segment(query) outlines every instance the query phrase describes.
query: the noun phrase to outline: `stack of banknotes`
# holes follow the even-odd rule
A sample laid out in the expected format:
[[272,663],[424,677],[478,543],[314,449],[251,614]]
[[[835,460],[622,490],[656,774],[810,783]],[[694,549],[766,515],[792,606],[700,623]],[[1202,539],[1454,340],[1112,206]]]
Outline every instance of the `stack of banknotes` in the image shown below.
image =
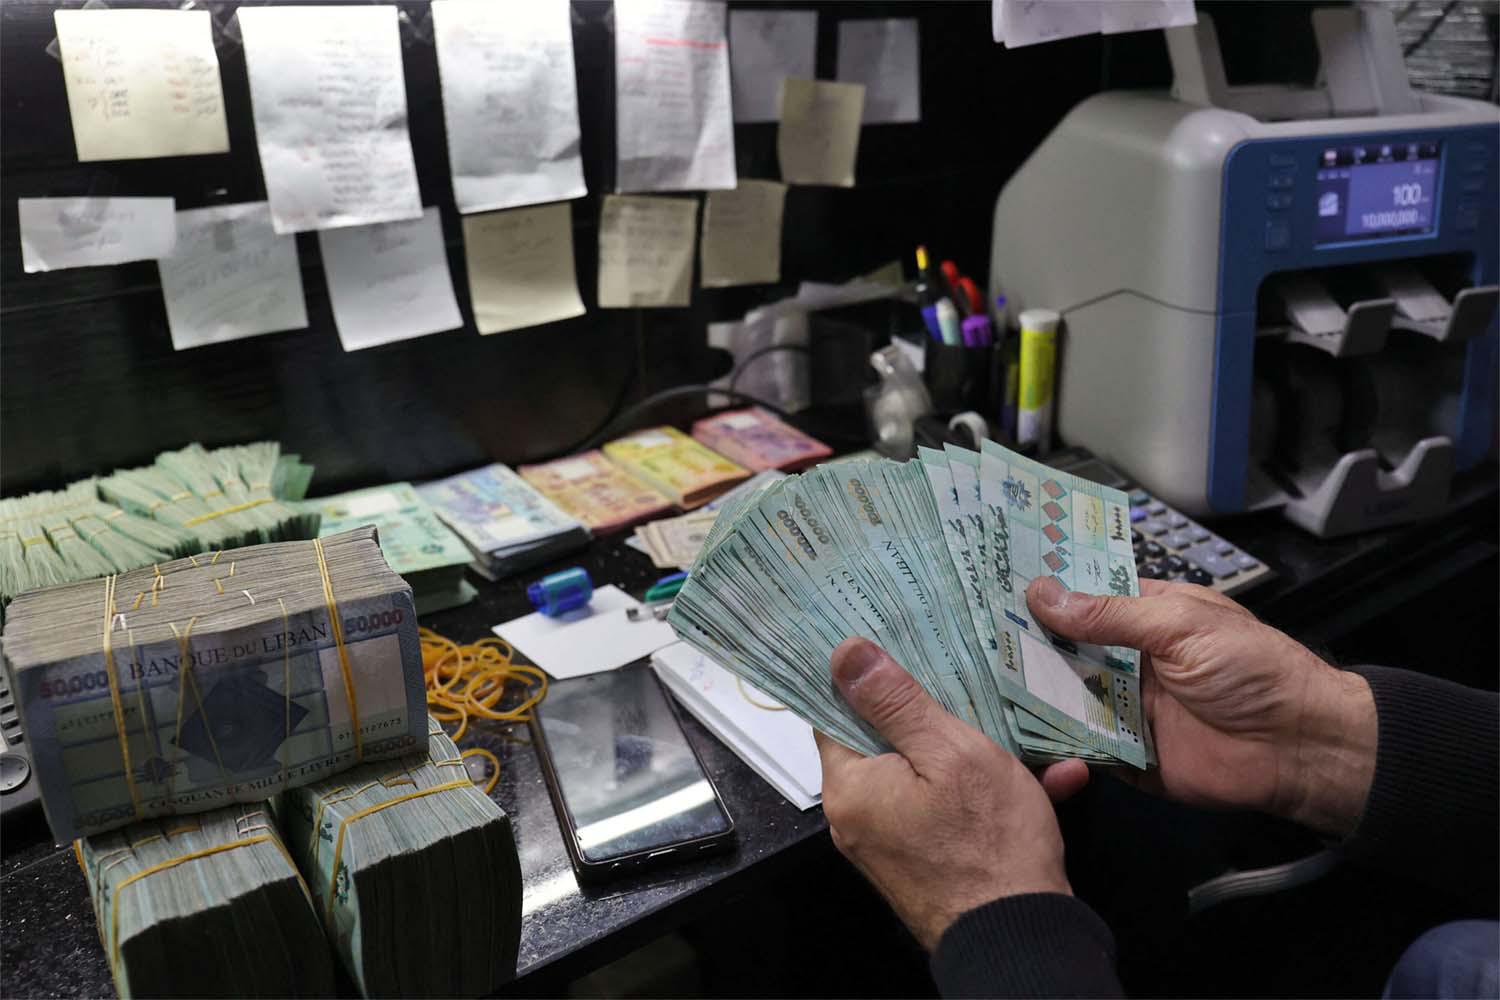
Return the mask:
[[469,548],[472,568],[486,578],[495,581],[584,547],[591,538],[584,523],[566,513],[507,466],[497,463],[417,487],[418,493]]
[[102,943],[119,996],[329,996],[334,990],[334,967],[307,886],[290,858],[265,804],[233,806],[193,816],[150,820],[75,842],[77,857],[86,879]]
[[319,540],[275,543],[191,557],[128,573],[21,594],[9,608],[3,653],[52,832],[61,841],[157,816],[204,811],[234,802],[260,802],[283,788],[306,784],[366,761],[409,754],[427,741],[427,712],[416,617],[409,586],[387,566],[371,527]]
[[673,427],[662,426],[636,432],[608,443],[602,448],[605,455],[666,496],[677,506],[687,510],[699,507],[750,477],[748,471]]
[[684,515],[648,522],[638,527],[634,536],[657,568],[674,568],[690,566],[696,558],[717,516],[716,510],[700,509]]
[[312,537],[317,531],[317,517],[291,508],[285,501],[300,499],[314,470],[293,455],[284,455],[273,441],[207,451],[197,445],[160,455],[153,466],[119,471],[104,479],[86,479],[59,491],[48,491],[0,500],[0,606],[28,590],[121,572],[212,549],[271,540]]
[[779,419],[761,407],[722,412],[696,421],[691,428],[692,437],[712,450],[753,471],[778,469],[790,472],[805,468],[829,457],[833,453],[829,447]]
[[546,463],[522,466],[517,470],[524,479],[568,514],[577,518],[596,533],[605,533],[620,529],[671,509],[672,502],[664,495],[626,471],[624,467],[610,460],[598,449]]
[[326,538],[367,524],[377,528],[381,550],[389,565],[410,584],[418,616],[464,604],[477,596],[477,591],[464,577],[472,556],[464,544],[437,516],[410,484],[400,482],[302,502],[298,507],[321,516],[320,537]]
[[317,910],[336,953],[365,996],[476,996],[489,993],[514,973],[519,941],[521,892],[519,864],[510,823],[502,809],[473,785],[456,748],[435,720],[430,720],[428,750],[400,760],[364,765],[332,778],[286,792],[276,803],[289,848],[309,883]]
[[1138,593],[1126,496],[985,442],[982,451],[924,449],[914,461],[860,460],[827,464],[774,482],[723,506],[668,617],[680,636],[835,739],[866,755],[887,751],[885,740],[849,708],[831,683],[828,662],[833,648],[848,636],[865,636],[887,649],[947,710],[972,723],[1001,745],[1035,763],[1070,758],[1144,768],[1155,759],[1141,712],[1138,651],[1074,644],[1047,633],[1029,613],[1024,592],[1031,579],[1052,574],[1071,590],[1124,596]]

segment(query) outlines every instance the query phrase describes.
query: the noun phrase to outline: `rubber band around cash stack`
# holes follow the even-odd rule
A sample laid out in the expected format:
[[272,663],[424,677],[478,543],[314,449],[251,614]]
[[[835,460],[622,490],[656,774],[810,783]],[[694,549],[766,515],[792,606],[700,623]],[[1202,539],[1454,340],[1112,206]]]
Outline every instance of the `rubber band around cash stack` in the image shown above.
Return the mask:
[[330,880],[326,902],[326,914],[331,917],[333,905],[336,895],[337,883],[343,845],[347,828],[356,821],[395,805],[444,791],[465,787],[472,788],[473,782],[465,778],[452,782],[405,794],[396,798],[370,806],[345,818],[341,822],[335,841]]
[[357,760],[363,760],[362,738],[356,692],[336,600],[321,539],[313,538],[312,542],[318,563],[326,605],[348,702]]
[[182,527],[191,527],[204,522],[247,510],[268,503],[275,502],[273,498],[263,498],[238,504],[207,513],[198,515],[181,522]]
[[120,748],[124,774],[132,805],[132,819],[139,819],[141,814],[139,795],[136,788],[123,715],[123,709],[119,688],[119,683],[112,645],[112,630],[116,609],[115,600],[116,574],[105,577],[104,611],[101,647],[112,706],[114,725]]

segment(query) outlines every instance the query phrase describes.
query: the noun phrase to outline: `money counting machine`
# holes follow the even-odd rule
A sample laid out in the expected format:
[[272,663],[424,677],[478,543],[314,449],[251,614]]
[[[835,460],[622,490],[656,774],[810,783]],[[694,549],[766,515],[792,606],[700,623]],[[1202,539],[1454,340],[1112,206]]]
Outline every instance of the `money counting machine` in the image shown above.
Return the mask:
[[1389,8],[1359,6],[1312,10],[1310,22],[1322,61],[1318,85],[1228,85],[1212,20],[1166,32],[1176,81],[1171,92],[1109,92],[1087,99],[1068,115],[1002,190],[994,215],[991,288],[1006,295],[1010,310],[1047,306],[1063,313],[1055,426],[1065,442],[1090,448],[1176,507],[1197,516],[1281,506],[1289,519],[1316,534],[1332,536],[1425,516],[1444,507],[1452,474],[1485,457],[1494,420],[1500,111],[1482,102],[1411,91]]

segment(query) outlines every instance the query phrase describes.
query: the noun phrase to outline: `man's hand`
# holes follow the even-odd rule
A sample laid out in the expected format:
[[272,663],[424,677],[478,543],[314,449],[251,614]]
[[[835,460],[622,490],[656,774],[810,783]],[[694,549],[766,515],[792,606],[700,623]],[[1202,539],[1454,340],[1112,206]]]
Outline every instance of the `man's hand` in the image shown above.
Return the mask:
[[1259,810],[1292,819],[1330,835],[1351,833],[1363,810],[1375,767],[1376,720],[1373,696],[1363,677],[1336,669],[1284,634],[1260,622],[1238,604],[1206,587],[1142,580],[1143,597],[1102,597],[1067,591],[1053,576],[1034,580],[1027,591],[1028,606],[1041,624],[1067,638],[1101,644],[1130,646],[1142,650],[1143,700],[1160,765],[1138,782],[1188,804]]
[[817,739],[823,766],[823,805],[835,845],[874,885],[925,948],[934,949],[945,930],[965,911],[1001,897],[1034,892],[1071,893],[1063,866],[1063,843],[1047,793],[1021,762],[978,731],[946,712],[907,672],[880,648],[864,639],[848,639],[834,651],[831,662],[834,681],[852,708],[883,735],[896,751],[868,759],[819,733]]

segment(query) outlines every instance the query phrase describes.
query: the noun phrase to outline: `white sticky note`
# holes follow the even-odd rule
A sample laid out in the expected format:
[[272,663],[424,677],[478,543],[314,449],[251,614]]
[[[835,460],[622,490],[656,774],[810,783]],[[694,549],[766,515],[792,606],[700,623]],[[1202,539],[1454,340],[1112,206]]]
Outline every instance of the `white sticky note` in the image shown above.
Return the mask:
[[678,640],[672,627],[663,621],[650,620],[633,622],[626,617],[628,609],[639,606],[639,602],[612,584],[595,590],[589,604],[554,618],[536,612],[493,627],[495,633],[556,680],[617,669]]
[[585,310],[578,291],[573,245],[570,204],[562,202],[549,205],[467,216],[463,220],[465,251],[473,312],[480,334],[490,334],[548,323],[583,315]]
[[734,188],[736,179],[728,49],[725,32],[726,4],[720,0],[616,0],[614,5],[617,114],[617,191],[642,191]]
[[729,191],[712,191],[707,194],[702,225],[700,279],[703,288],[775,282],[780,281],[780,259],[783,212],[787,185],[774,181],[741,179],[736,189]]
[[337,331],[346,352],[456,328],[463,323],[455,298],[444,245],[440,214],[436,208],[427,208],[419,219],[318,232],[319,244]]
[[864,85],[789,78],[783,82],[781,120],[778,130],[777,147],[782,179],[789,184],[853,186],[865,89]]
[[1006,46],[1012,48],[1094,33],[1100,31],[1102,4],[1094,0],[1000,0],[1003,6],[1002,13],[1003,26],[1000,32]]
[[815,55],[817,24],[817,11],[767,10],[736,10],[729,12],[729,35],[733,96],[733,117],[735,122],[772,122],[779,119],[781,81],[788,77],[809,79],[815,77]]
[[178,350],[274,332],[306,328],[307,319],[295,236],[277,234],[272,226],[269,206],[265,201],[176,212],[177,241],[173,255],[157,261],[173,346]]
[[171,255],[176,239],[174,212],[175,203],[173,198],[106,198],[74,197],[66,198],[19,198],[18,207],[23,264],[26,273],[154,259]]
[[582,170],[570,7],[566,2],[498,3],[488,0],[434,0],[431,6],[454,195],[460,212],[477,212],[577,198],[587,193]]
[[689,304],[698,203],[692,198],[607,195],[602,206],[599,233],[598,302],[604,308],[643,306],[685,306]]
[[862,121],[866,124],[911,123],[920,121],[920,68],[918,22],[914,19],[843,20],[839,25],[838,40],[837,79],[844,82],[864,84],[865,88]]
[[1100,6],[1100,30],[1106,34],[1121,33],[1189,25],[1196,24],[1196,13],[1193,0],[1113,0]]
[[422,208],[407,123],[406,93],[396,7],[389,5],[242,7],[238,13],[245,52],[260,159],[276,231],[284,233],[420,218]]
[[219,67],[213,42],[211,20],[208,11],[134,10],[94,10],[56,10],[54,18],[78,157],[83,162],[228,152],[229,147]]

